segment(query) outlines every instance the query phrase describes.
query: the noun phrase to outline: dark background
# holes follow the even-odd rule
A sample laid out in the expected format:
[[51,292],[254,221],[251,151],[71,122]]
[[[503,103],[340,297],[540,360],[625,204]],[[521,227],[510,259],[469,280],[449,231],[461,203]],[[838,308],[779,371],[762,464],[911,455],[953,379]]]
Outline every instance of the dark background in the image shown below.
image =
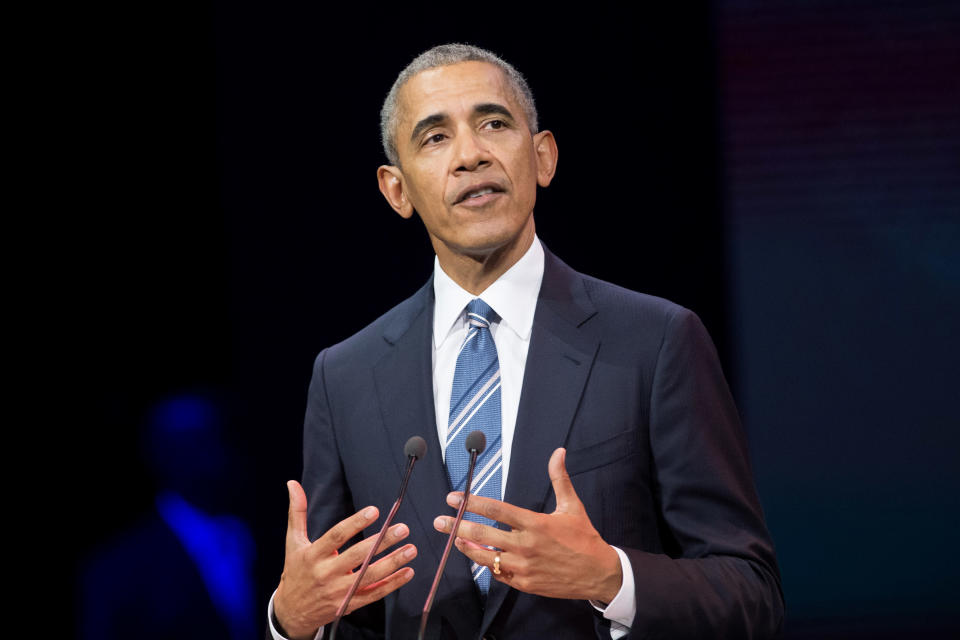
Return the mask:
[[332,9],[309,3],[226,3],[146,8],[84,16],[87,27],[67,63],[77,121],[66,146],[76,168],[65,183],[93,206],[67,225],[62,313],[69,317],[71,378],[64,403],[85,427],[64,434],[72,487],[65,500],[79,524],[71,534],[79,570],[151,506],[152,484],[137,453],[137,427],[150,405],[181,390],[199,390],[221,399],[242,469],[226,502],[250,523],[258,545],[258,600],[264,607],[282,568],[287,478],[299,478],[302,417],[312,361],[318,350],[353,333],[417,289],[431,273],[432,253],[421,225],[393,214],[376,188],[379,104],[399,70],[420,51],[443,42],[464,41],[492,49],[529,77],[542,123],[556,134],[561,157],[555,182],[537,196],[537,231],[546,245],[577,270],[681,303],[699,313],[715,340],[750,438],[756,479],[782,567],[789,637],[936,637],[959,629],[960,571],[955,554],[957,495],[960,281],[960,14],[954,2],[778,2],[615,8],[521,11],[509,7]]

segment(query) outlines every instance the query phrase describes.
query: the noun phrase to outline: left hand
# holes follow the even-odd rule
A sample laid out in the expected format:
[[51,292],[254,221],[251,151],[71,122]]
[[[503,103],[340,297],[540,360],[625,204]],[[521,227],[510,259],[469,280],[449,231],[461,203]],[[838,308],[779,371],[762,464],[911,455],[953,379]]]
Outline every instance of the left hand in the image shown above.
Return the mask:
[[[591,523],[583,505],[575,491],[565,467],[565,449],[559,448],[553,452],[547,466],[557,501],[556,510],[550,514],[539,513],[517,507],[501,501],[474,495],[469,496],[467,510],[510,526],[512,530],[507,531],[465,520],[461,522],[455,544],[459,550],[475,562],[489,567],[493,578],[526,593],[558,598],[597,600],[608,604],[621,589],[622,572],[618,553],[602,539]],[[448,533],[456,518],[440,515],[434,522],[435,529]],[[451,492],[446,501],[451,507],[459,507],[463,492]],[[500,554],[500,575],[493,573],[495,557]],[[499,552],[486,547],[497,547]]]

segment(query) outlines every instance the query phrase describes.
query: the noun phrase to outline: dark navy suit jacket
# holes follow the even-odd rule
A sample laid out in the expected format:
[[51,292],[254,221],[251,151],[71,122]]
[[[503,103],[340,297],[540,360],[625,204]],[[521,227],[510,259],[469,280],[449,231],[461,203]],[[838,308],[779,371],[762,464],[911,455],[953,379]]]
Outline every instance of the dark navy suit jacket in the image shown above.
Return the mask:
[[[544,276],[536,308],[504,501],[526,509],[550,513],[556,505],[546,468],[553,449],[567,447],[567,469],[592,521],[604,540],[625,550],[631,560],[636,588],[636,615],[630,638],[753,638],[776,636],[781,625],[783,606],[778,569],[749,468],[746,442],[711,339],[694,313],[665,300],[633,292],[575,272],[547,251]],[[424,436],[430,449],[414,470],[406,499],[396,520],[408,524],[420,554],[411,564],[417,574],[412,581],[380,603],[363,608],[341,625],[338,637],[416,638],[422,608],[446,540],[431,524],[436,515],[454,512],[444,503],[449,486],[438,443],[432,387],[433,281],[348,340],[324,350],[316,360],[305,419],[303,484],[308,496],[308,532],[314,540],[340,519],[371,503],[386,513],[394,501],[405,466],[404,443],[413,435]],[[466,557],[454,550],[433,607],[428,639],[610,638],[608,623],[585,601],[553,599],[525,594],[494,581],[484,603],[472,580]],[[380,524],[364,533],[374,535]]]

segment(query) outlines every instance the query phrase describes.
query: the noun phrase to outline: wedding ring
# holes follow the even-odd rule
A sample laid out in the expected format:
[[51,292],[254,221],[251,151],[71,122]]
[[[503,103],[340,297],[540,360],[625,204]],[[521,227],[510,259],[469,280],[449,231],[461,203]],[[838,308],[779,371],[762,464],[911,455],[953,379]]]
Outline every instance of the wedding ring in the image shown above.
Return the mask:
[[501,558],[500,554],[496,554],[494,559],[493,572],[496,576],[501,574],[500,565]]

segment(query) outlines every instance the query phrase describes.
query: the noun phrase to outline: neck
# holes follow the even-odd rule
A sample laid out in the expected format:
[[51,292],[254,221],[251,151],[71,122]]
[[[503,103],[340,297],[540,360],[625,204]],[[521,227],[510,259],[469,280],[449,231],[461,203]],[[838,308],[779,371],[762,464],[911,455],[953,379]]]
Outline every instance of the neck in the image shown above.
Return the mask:
[[434,242],[434,247],[441,267],[446,274],[463,289],[474,295],[479,295],[522,258],[532,244],[535,234],[535,227],[531,216],[528,223],[517,237],[510,242],[489,252],[477,254],[471,254],[455,251],[439,242]]

